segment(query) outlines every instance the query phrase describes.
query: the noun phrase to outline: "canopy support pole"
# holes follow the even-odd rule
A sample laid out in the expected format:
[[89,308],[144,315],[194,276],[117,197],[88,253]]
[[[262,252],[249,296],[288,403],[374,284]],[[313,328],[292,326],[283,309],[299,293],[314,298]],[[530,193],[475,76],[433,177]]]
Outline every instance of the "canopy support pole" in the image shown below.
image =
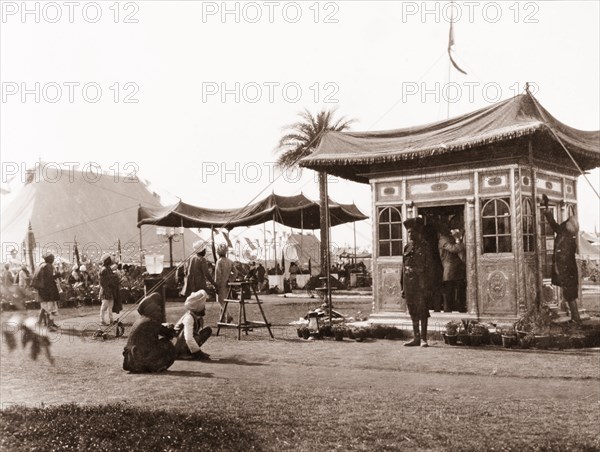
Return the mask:
[[274,262],[274,267],[276,270],[277,264],[277,240],[276,231],[275,216],[275,212],[273,212],[273,220],[272,218],[273,224],[273,236]]
[[536,307],[539,309],[541,303],[543,287],[543,277],[541,271],[540,255],[541,249],[541,240],[539,228],[537,199],[536,174],[534,166],[533,153],[533,146],[531,137],[528,138],[528,156],[530,168],[530,176],[532,188],[531,192],[533,208],[533,213],[535,253],[535,266],[537,293],[535,300]]
[[300,266],[302,266],[302,262],[301,262],[303,254],[303,232],[304,228],[303,215],[303,210],[301,210],[301,225],[300,252],[299,260],[300,262]]
[[265,269],[268,269],[267,258],[267,254],[268,254],[267,250],[266,231],[266,223],[267,222],[263,223],[263,254],[265,265]]
[[353,222],[353,231],[354,249],[354,256],[356,260],[357,258],[357,253],[356,236],[356,222]]
[[186,257],[185,238],[185,229],[183,223],[183,218],[181,218],[181,225],[182,245],[182,257],[181,262],[183,262],[184,261]]
[[321,271],[324,275],[326,279],[326,300],[329,312],[329,324],[332,325],[332,303],[330,277],[330,260],[329,237],[330,230],[329,209],[329,203],[327,181],[327,173],[324,171],[319,171],[319,182],[320,202],[321,216],[320,214],[321,226],[321,248],[322,252],[321,261],[322,259],[321,265],[325,267],[325,272]]

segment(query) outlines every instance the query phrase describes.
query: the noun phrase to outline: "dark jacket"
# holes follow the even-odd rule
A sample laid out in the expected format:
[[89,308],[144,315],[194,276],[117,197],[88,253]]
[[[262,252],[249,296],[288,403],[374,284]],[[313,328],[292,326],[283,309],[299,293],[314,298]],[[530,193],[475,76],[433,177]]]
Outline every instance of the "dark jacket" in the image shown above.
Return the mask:
[[554,244],[552,276],[552,284],[560,287],[567,288],[578,289],[579,282],[578,271],[575,256],[577,249],[577,233],[570,232],[567,228],[568,220],[559,225],[555,220],[551,210],[545,210],[543,213],[556,235]]
[[427,307],[427,303],[432,289],[431,282],[434,269],[434,264],[432,260],[432,250],[427,242],[419,238],[407,244],[404,250],[402,280],[403,290],[409,312],[412,318],[425,318],[429,317],[429,312]]
[[143,299],[138,308],[138,312],[141,316],[134,323],[123,352],[124,360],[122,369],[132,372],[159,372],[165,370],[171,366],[175,360],[175,348],[171,341],[175,331],[160,324],[162,317],[161,295],[154,293]]
[[104,265],[100,271],[99,275],[99,279],[100,287],[99,296],[100,300],[114,300],[115,294],[118,290],[119,282],[119,278],[112,270],[109,265]]
[[257,277],[259,282],[262,282],[264,279],[266,272],[265,268],[261,265],[260,263],[256,271]]
[[431,275],[431,279],[430,283],[432,287],[432,292],[437,291],[442,284],[443,278],[443,271],[444,271],[440,254],[438,248],[438,238],[436,229],[430,225],[425,225],[423,232],[423,238],[428,244],[431,254],[432,267],[430,271]]
[[215,286],[216,286],[215,282],[208,268],[208,264],[205,258],[200,256],[194,255],[196,256],[191,257],[186,268],[186,274],[184,286],[182,290],[183,295],[188,296],[192,293],[202,289],[207,290],[207,280],[211,282]]
[[439,239],[439,252],[443,268],[443,281],[448,281],[463,280],[466,275],[466,269],[464,263],[459,254],[464,253],[465,248],[463,243],[456,243],[455,239],[449,236],[442,234]]
[[33,287],[37,290],[42,301],[49,302],[57,301],[61,298],[58,289],[54,276],[54,269],[53,265],[46,262],[43,262],[36,270],[33,277],[32,282]]

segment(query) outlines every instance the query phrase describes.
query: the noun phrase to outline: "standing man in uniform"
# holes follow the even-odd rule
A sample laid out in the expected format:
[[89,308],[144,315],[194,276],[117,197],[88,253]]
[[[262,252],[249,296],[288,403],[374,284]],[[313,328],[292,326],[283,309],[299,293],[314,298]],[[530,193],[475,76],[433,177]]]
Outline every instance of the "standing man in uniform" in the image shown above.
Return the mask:
[[412,322],[414,335],[413,340],[404,344],[406,346],[417,346],[428,347],[427,338],[427,323],[430,315],[427,304],[430,297],[432,272],[434,265],[432,258],[432,252],[429,245],[425,239],[423,233],[424,224],[422,218],[413,218],[405,221],[404,225],[407,231],[409,241],[404,250],[402,280],[403,293]]

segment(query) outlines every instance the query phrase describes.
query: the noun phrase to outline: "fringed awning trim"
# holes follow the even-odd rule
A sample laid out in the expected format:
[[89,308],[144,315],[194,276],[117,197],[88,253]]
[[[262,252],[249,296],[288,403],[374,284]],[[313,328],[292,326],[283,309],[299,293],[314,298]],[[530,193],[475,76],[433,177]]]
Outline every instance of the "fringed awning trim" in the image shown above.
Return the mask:
[[[365,165],[385,163],[390,163],[418,158],[442,155],[452,152],[465,150],[501,142],[513,140],[525,136],[531,135],[540,130],[548,128],[544,123],[535,123],[519,129],[513,129],[509,131],[485,137],[474,139],[464,142],[455,142],[452,144],[440,144],[434,147],[430,146],[410,151],[405,151],[399,150],[392,154],[369,156],[335,157],[337,156],[326,157],[310,156],[300,161],[300,166],[309,168],[314,167],[342,165]],[[577,152],[594,158],[598,158],[598,154],[579,149]]]

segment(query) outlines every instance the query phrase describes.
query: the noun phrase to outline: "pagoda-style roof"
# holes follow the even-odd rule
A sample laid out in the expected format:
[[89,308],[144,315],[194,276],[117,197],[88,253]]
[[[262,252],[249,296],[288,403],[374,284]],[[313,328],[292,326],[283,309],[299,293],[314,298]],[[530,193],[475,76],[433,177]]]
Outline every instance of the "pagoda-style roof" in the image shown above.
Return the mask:
[[[451,119],[420,126],[386,131],[362,132],[326,132],[314,153],[300,161],[301,166],[322,171],[351,180],[368,183],[367,173],[384,169],[395,170],[408,166],[410,161],[418,160],[421,168],[426,167],[429,161],[466,163],[487,158],[486,148],[493,149],[490,158],[528,156],[527,137],[531,137],[536,160],[543,160],[560,165],[570,162],[569,170],[578,171],[562,147],[559,140],[563,143],[582,170],[588,170],[600,166],[600,131],[584,131],[572,128],[560,122],[547,112],[529,92]],[[519,144],[518,151],[510,144]]]

